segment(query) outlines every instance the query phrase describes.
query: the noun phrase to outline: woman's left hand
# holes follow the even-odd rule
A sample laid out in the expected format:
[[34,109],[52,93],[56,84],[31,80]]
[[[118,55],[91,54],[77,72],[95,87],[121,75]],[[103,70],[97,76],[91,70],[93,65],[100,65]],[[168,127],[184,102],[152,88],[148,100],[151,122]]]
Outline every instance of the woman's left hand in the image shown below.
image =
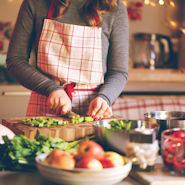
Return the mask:
[[96,98],[92,100],[89,106],[89,116],[92,116],[95,120],[99,120],[105,118],[103,117],[108,117],[112,116],[112,110],[111,108],[104,99],[100,97],[96,97]]

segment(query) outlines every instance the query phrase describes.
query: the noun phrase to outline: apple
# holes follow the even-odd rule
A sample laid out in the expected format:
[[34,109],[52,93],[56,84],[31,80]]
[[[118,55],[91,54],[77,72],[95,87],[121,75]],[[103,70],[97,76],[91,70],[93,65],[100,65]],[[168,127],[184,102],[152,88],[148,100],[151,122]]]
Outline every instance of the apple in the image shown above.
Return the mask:
[[47,157],[46,160],[46,161],[49,165],[53,160],[54,159],[61,155],[64,155],[65,153],[65,152],[59,149],[55,149],[51,151]]
[[114,166],[115,167],[124,165],[124,161],[123,156],[115,152],[111,151],[107,151],[105,152],[104,153],[104,159],[107,159],[107,161],[110,160]]
[[104,169],[105,168],[111,168],[115,167],[114,163],[112,162],[113,161],[107,158],[104,158],[99,160],[101,163]]
[[75,163],[76,163],[74,158],[73,157],[69,152],[60,150],[59,149],[55,149],[47,156],[49,157],[47,157],[45,162],[50,165],[56,167],[67,169],[74,169],[75,167]]
[[85,157],[83,158],[79,161],[77,162],[76,167],[77,168],[85,168],[90,169],[99,170],[103,169],[103,167],[101,163],[98,159],[91,157]]
[[104,150],[101,145],[100,145],[94,141],[88,140],[86,141],[85,141],[79,144],[78,149],[78,155],[80,158],[89,157],[93,157],[97,159],[99,159],[103,158],[104,154]]

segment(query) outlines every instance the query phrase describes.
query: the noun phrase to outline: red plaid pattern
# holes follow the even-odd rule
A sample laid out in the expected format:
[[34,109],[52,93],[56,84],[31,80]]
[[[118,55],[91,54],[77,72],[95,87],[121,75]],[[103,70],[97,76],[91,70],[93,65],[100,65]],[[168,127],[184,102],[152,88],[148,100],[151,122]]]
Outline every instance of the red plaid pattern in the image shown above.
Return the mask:
[[113,114],[118,115],[119,115],[125,119],[136,120],[140,119],[144,119],[144,114],[148,112],[157,111],[184,111],[185,109],[185,99],[181,99],[173,97],[165,98],[161,97],[157,98],[151,98],[149,97],[148,99],[144,98],[135,98],[137,99],[124,97],[119,97],[115,102],[112,107],[113,110]]
[[39,43],[38,60],[38,67],[46,73],[50,74],[61,81],[65,80],[66,83],[72,82],[76,82],[82,84],[99,84],[103,83],[102,57],[101,40],[101,28],[98,27],[94,28],[86,26],[73,25],[69,24],[65,24],[55,21],[48,19],[44,20],[44,24],[41,36]]
[[52,115],[53,113],[49,109],[48,105],[47,104],[47,97],[39,94],[33,91],[32,91],[29,102],[27,109],[26,116],[46,116],[47,113]]
[[[72,92],[73,99],[72,103],[73,111],[80,114],[84,114],[88,111],[88,107],[90,102],[95,96],[96,92],[90,89],[96,88],[100,84],[104,82],[104,78],[102,66],[102,58],[101,37],[101,33],[102,29],[98,27],[79,26],[77,25],[65,24],[55,21],[49,19],[45,19],[39,43],[38,56],[37,64],[40,69],[46,73],[49,74],[63,83],[63,85],[72,82],[77,82],[76,88],[75,86],[76,91]],[[54,116],[54,113],[51,112],[47,104],[47,97],[46,97],[34,92],[32,92],[27,110],[27,116],[48,116],[46,115]]]
[[[47,104],[47,97],[39,94],[35,92],[32,92],[30,97],[29,104],[27,110],[26,116],[56,116],[56,114],[50,110],[48,105]],[[73,111],[81,115],[87,115],[89,105],[92,99],[94,99],[96,93],[93,91],[77,91],[79,90],[72,92],[73,98],[72,104],[73,110]],[[80,86],[78,85],[74,88],[76,89],[80,88],[81,89],[86,89],[90,87],[87,85]]]

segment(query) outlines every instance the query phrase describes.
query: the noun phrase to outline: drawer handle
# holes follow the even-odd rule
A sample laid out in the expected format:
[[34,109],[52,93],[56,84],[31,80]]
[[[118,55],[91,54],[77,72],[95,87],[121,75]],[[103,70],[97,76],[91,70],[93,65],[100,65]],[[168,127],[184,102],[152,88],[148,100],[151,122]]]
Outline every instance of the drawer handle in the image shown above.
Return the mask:
[[28,92],[17,92],[15,91],[11,92],[7,92],[5,91],[1,93],[3,94],[1,95],[6,96],[28,96],[32,93]]

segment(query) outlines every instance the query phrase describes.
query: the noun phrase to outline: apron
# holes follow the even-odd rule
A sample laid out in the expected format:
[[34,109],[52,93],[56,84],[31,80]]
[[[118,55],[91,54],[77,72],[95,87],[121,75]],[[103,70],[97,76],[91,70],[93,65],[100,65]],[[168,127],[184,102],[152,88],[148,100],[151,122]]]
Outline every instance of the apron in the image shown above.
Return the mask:
[[[57,81],[59,81],[61,86],[65,89],[72,102],[72,110],[77,113],[82,115],[87,113],[88,111],[89,104],[93,98],[97,95],[97,87],[104,82],[104,78],[102,66],[102,47],[101,34],[102,28],[96,27],[84,26],[61,23],[52,19],[54,11],[54,0],[52,0],[50,6],[47,18],[44,21],[43,27],[39,41],[37,67],[44,73],[48,74],[53,77]],[[47,115],[55,116],[55,113],[50,110],[47,104],[47,97],[32,91],[29,102],[27,110],[26,116],[49,116]]]

